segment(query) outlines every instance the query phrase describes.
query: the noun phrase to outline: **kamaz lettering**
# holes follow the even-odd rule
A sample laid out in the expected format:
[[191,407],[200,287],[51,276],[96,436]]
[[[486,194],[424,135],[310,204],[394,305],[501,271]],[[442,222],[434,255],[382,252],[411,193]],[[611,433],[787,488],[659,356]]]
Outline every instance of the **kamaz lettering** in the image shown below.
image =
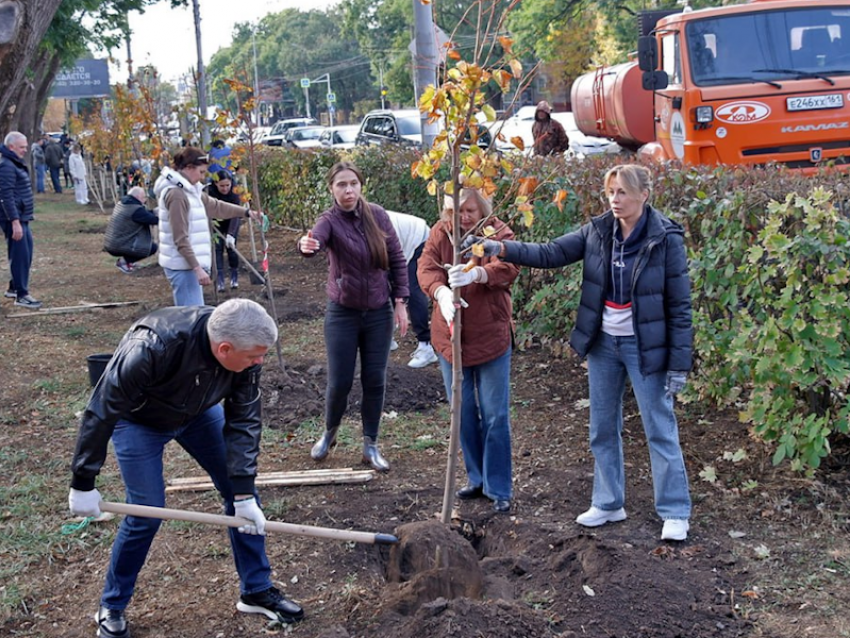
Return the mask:
[[846,122],[814,124],[782,127],[781,132],[786,133],[813,132],[816,131],[837,130],[850,128],[850,123],[845,121]]

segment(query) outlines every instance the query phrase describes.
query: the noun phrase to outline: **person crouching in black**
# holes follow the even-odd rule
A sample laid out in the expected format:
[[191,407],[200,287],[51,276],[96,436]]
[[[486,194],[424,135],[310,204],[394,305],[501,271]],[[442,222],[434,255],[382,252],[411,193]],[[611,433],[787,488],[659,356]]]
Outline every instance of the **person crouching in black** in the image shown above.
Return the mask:
[[156,253],[158,248],[157,243],[153,241],[151,227],[158,224],[158,216],[145,207],[146,196],[143,187],[135,186],[115,206],[107,227],[104,243],[104,250],[110,254],[117,257],[116,266],[126,274],[131,274],[135,268],[134,263]]

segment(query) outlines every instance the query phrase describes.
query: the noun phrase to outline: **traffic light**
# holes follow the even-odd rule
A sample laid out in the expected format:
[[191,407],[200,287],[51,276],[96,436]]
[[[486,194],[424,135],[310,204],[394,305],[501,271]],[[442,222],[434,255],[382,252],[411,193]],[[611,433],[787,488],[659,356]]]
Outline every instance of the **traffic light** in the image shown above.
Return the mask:
[[382,97],[386,97],[387,93],[388,95],[388,90],[386,86],[381,86],[380,91]]

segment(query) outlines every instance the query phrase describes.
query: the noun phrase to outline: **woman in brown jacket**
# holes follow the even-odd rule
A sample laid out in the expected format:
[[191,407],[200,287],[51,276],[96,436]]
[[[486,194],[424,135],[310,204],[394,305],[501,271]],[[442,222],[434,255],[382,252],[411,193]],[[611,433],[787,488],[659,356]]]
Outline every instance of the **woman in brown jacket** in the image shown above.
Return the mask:
[[[442,218],[432,229],[419,261],[417,275],[422,291],[436,301],[431,324],[432,344],[437,352],[447,393],[451,398],[452,357],[451,334],[455,312],[452,288],[464,287],[463,296],[465,303],[461,335],[463,375],[460,439],[469,482],[455,494],[462,500],[486,496],[492,500],[495,512],[510,511],[512,492],[511,438],[509,414],[509,389],[513,331],[512,308],[510,288],[519,271],[517,267],[494,258],[484,258],[468,272],[462,263],[447,270],[443,265],[453,263],[454,253],[451,239],[452,197],[446,196]],[[466,188],[460,192],[460,223],[463,233],[479,229],[481,219],[496,232],[490,237],[506,240],[514,237],[513,230],[492,215],[491,203],[477,190]]]

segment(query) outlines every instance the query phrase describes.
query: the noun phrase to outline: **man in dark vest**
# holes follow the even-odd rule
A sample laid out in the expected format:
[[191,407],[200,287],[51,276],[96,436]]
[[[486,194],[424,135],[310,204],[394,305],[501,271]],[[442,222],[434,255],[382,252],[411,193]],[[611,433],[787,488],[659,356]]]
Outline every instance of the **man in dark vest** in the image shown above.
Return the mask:
[[152,239],[151,226],[158,224],[158,216],[143,206],[146,198],[144,189],[138,186],[133,188],[116,204],[107,227],[104,243],[104,250],[117,258],[116,266],[123,272],[129,274],[133,272],[134,267],[133,263],[156,253],[158,246]]

